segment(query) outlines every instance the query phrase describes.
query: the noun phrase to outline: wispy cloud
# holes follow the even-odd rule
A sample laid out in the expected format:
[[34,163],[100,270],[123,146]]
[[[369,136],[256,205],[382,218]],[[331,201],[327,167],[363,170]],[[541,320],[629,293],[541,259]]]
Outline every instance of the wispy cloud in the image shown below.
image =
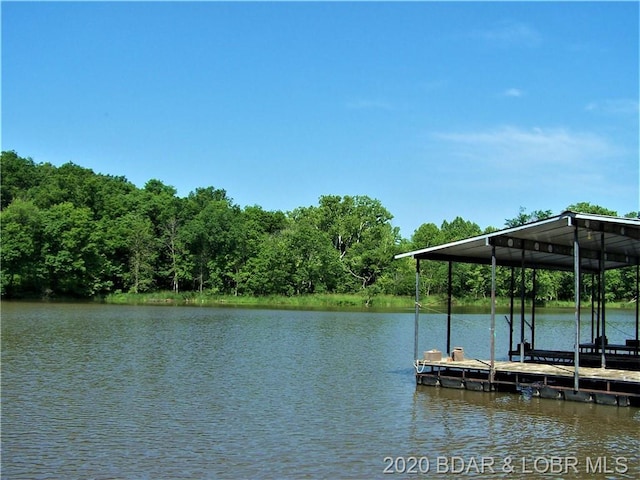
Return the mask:
[[586,111],[615,115],[620,115],[633,114],[637,115],[640,110],[639,101],[632,99],[610,99],[589,103],[585,108]]
[[519,46],[534,47],[539,46],[542,42],[542,36],[537,30],[530,26],[521,22],[505,21],[492,27],[480,29],[471,32],[472,37],[501,47],[510,46]]
[[523,96],[524,92],[522,90],[515,88],[509,88],[503,92],[503,95],[507,97],[519,97]]
[[532,128],[528,129],[512,126],[503,126],[476,131],[437,132],[432,134],[428,146],[430,158],[437,158],[438,162],[432,166],[435,177],[451,184],[451,190],[471,192],[478,198],[494,198],[498,196],[512,203],[518,202],[522,205],[542,205],[546,208],[561,209],[572,203],[586,199],[596,204],[613,205],[620,202],[619,198],[630,199],[637,198],[637,166],[630,162],[629,152],[606,137],[589,131],[576,131],[566,128]]
[[494,129],[474,132],[456,132],[434,133],[433,138],[451,144],[451,151],[455,155],[502,168],[521,168],[525,166],[534,167],[538,166],[577,167],[585,168],[607,157],[618,153],[616,148],[606,138],[590,132],[575,132],[562,128],[543,128],[524,129],[511,126],[505,126]]

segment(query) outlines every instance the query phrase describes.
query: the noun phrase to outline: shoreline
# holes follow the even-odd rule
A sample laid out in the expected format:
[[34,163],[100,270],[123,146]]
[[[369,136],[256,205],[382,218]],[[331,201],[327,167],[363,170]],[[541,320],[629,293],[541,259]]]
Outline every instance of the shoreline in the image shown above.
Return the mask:
[[[195,306],[263,308],[286,308],[316,310],[375,311],[389,311],[406,312],[415,310],[415,299],[411,297],[387,295],[379,295],[371,297],[355,294],[316,294],[297,296],[271,296],[259,297],[186,293],[178,294],[171,292],[156,292],[154,293],[132,294],[127,293],[113,294],[98,300],[108,304]],[[473,299],[464,298],[453,300],[452,311],[467,310],[483,312],[491,309],[490,299]],[[446,313],[447,307],[446,299],[440,296],[430,296],[420,300],[421,309],[423,313],[431,309]],[[573,301],[536,302],[536,308],[571,310],[575,307]],[[635,302],[607,302],[607,309],[635,309]],[[500,312],[509,312],[510,298],[497,298],[497,307]],[[519,298],[514,305],[514,311],[519,313],[520,303]],[[582,309],[591,309],[591,302],[583,302]],[[532,306],[530,299],[524,303],[529,312]]]
[[[81,298],[54,296],[11,298],[2,298],[2,302],[100,303],[115,305],[197,306],[202,307],[258,308],[273,309],[288,309],[322,311],[384,312],[411,313],[415,312],[415,298],[406,296],[384,295],[368,296],[364,294],[314,294],[295,296],[238,296],[191,292],[177,293],[162,291],[149,293],[115,293],[103,297]],[[452,304],[452,312],[457,313],[488,313],[491,307],[490,299],[456,298]],[[433,295],[420,299],[420,313],[447,313],[446,297],[439,295]],[[536,309],[574,310],[573,301],[536,302]],[[607,302],[606,307],[610,310],[634,310],[636,305],[634,301]],[[508,313],[510,309],[510,301],[508,297],[500,297],[496,299],[497,312],[501,314]],[[521,306],[519,297],[514,304],[514,313],[519,315]],[[582,302],[582,310],[591,310],[591,301]],[[525,302],[526,313],[531,312],[532,304],[528,298]]]

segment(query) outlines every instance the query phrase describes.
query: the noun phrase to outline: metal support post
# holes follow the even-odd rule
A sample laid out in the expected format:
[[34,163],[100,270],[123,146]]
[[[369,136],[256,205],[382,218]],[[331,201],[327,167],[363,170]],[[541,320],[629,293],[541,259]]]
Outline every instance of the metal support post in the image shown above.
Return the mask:
[[496,304],[496,252],[495,245],[492,246],[491,269],[491,326],[490,330],[491,336],[490,343],[491,347],[490,360],[490,370],[489,383],[493,385],[495,374],[495,326]]
[[578,227],[576,225],[574,233],[574,272],[575,304],[575,335],[574,358],[574,391],[579,391],[579,355],[580,333],[580,292],[579,288],[580,282],[580,257],[578,231]]
[[450,357],[451,355],[451,326],[452,304],[452,266],[453,264],[450,260],[448,263],[448,293],[447,316],[447,352]]
[[419,328],[420,290],[420,260],[416,258],[416,267],[415,290],[415,308],[414,331],[414,361],[418,359],[418,342]]

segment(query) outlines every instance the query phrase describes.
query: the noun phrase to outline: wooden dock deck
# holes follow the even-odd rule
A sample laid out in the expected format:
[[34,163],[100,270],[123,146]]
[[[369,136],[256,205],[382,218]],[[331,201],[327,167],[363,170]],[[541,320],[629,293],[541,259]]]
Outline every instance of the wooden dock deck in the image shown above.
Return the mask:
[[[545,364],[555,364],[572,365],[575,361],[575,353],[568,351],[549,350],[537,349],[529,349],[524,352],[524,361],[529,362]],[[627,350],[608,350],[605,354],[607,368],[626,370],[640,371],[640,356],[634,353],[635,347],[633,350],[628,347],[623,347]],[[588,350],[581,346],[579,356],[580,367],[588,367],[599,368],[601,364],[601,355]],[[521,353],[517,350],[509,352],[511,357],[515,357],[516,361],[520,360]]]
[[496,361],[493,382],[490,378],[490,362],[475,359],[458,361],[443,360],[439,361],[416,360],[415,364],[417,384],[485,391],[528,391],[531,395],[547,398],[572,400],[622,406],[640,406],[640,371],[579,367],[579,391],[574,391],[574,378],[575,370],[573,365],[565,365],[524,362]]

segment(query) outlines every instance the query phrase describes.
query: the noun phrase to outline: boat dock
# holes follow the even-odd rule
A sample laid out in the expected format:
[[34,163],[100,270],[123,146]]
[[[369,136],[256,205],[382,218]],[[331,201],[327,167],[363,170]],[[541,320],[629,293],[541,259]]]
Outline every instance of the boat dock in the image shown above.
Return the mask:
[[[483,391],[518,391],[543,398],[571,400],[621,406],[640,406],[640,218],[624,218],[567,211],[557,216],[502,230],[397,255],[396,259],[411,257],[416,261],[416,288],[414,334],[414,363],[417,384]],[[461,348],[451,348],[452,271],[454,263],[467,263],[491,266],[491,297],[490,330],[486,339],[490,350],[490,360],[465,360]],[[575,328],[570,342],[574,349],[561,351],[547,348],[536,343],[535,307],[538,299],[536,273],[540,270],[573,272]],[[445,360],[439,350],[426,351],[424,359],[419,357],[420,292],[421,261],[448,262],[448,295]],[[617,344],[609,343],[607,335],[606,298],[607,271],[623,269],[627,275],[635,275],[635,292],[630,300],[635,302],[635,332]],[[510,314],[506,318],[509,325],[508,361],[498,361],[496,353],[496,272],[498,268],[510,270]],[[581,338],[583,295],[591,302],[591,334]],[[520,332],[516,331],[517,322],[514,301],[517,292],[520,297]],[[591,275],[591,293],[585,291],[582,278]],[[528,322],[524,301],[528,298],[532,308]],[[530,273],[532,288],[527,288],[526,271]],[[518,288],[516,274],[520,277]]]
[[419,360],[415,362],[417,384],[480,391],[501,391],[512,392],[525,391],[534,396],[552,399],[562,399],[619,406],[640,405],[640,372],[636,371],[581,367],[579,391],[574,390],[574,367],[565,365],[496,361],[494,367],[493,380],[491,380],[491,364],[487,361],[474,359],[458,361],[443,360],[439,361]]

